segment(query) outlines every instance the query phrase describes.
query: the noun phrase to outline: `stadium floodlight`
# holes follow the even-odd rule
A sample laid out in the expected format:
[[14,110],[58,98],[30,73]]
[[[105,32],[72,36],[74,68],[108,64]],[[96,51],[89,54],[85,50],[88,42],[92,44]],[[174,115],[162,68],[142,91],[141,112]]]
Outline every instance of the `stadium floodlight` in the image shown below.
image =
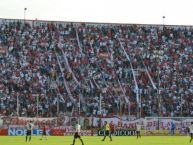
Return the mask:
[[163,20],[163,27],[164,25],[164,21],[166,17],[164,16],[162,16]]
[[24,8],[24,21],[25,23],[26,15],[27,8]]

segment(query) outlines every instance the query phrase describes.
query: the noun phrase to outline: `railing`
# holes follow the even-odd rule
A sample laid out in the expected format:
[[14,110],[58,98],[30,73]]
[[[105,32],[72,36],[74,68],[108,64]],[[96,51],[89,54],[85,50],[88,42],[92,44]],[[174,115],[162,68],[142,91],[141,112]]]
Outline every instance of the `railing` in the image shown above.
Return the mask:
[[129,56],[125,50],[123,46],[121,41],[119,40],[121,39],[118,39],[119,43],[120,43],[121,47],[124,52],[125,55],[128,60],[132,71],[133,77],[135,84],[136,98],[138,105],[140,104],[139,95],[139,88],[136,80],[136,76],[135,72],[133,68],[133,65],[132,64]]
[[67,82],[63,73],[63,69],[59,60],[58,55],[55,49],[55,53],[57,60],[58,64],[59,64],[60,69],[63,79],[65,87],[70,98],[73,103],[75,103],[74,99],[70,90],[68,86]]

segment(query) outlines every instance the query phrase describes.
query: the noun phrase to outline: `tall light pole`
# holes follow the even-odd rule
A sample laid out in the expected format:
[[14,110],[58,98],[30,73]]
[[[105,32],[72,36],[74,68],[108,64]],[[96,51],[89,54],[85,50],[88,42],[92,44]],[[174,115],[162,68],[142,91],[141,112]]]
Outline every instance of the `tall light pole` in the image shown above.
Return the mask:
[[24,8],[24,23],[26,19],[26,14],[27,8]]
[[[160,74],[161,70],[160,67],[163,56],[163,53],[160,49],[158,52],[157,50],[157,54],[158,66],[158,81],[157,79],[158,83],[157,87],[158,85],[157,90],[157,96],[159,100],[159,104],[158,102],[159,108],[159,117],[163,116],[162,115],[162,100],[160,92]],[[163,31],[164,33],[164,29],[165,19],[167,17],[163,16],[162,16],[163,22]]]
[[162,110],[161,112],[162,109],[161,102],[160,87],[160,55],[158,51],[158,83],[157,94],[159,101],[159,105],[158,103],[159,107],[159,117],[161,117]]
[[162,15],[163,23],[163,27],[165,23],[165,18],[167,17],[163,16]]

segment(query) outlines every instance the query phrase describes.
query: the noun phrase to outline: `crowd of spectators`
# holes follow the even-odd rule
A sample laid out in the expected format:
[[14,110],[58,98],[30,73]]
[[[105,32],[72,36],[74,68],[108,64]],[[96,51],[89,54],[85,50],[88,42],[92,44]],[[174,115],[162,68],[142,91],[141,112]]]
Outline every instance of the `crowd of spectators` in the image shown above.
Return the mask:
[[[137,114],[143,116],[193,116],[193,27],[185,26],[140,25],[102,24],[80,23],[54,22],[25,21],[11,20],[0,20],[0,104],[0,114],[8,116],[49,117],[54,117],[60,114],[69,113],[80,113],[85,116],[94,116],[101,115],[105,116],[114,115],[129,115],[137,116]],[[137,97],[137,91],[140,96]],[[137,85],[139,89],[135,89]]]

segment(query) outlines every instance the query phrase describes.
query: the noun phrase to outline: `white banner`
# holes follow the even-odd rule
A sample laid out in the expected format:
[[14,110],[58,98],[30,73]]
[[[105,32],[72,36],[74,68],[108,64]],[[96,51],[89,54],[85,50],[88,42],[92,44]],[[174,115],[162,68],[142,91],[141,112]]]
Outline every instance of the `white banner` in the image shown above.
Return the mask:
[[175,124],[175,128],[178,130],[183,129],[181,128],[186,128],[190,126],[191,122],[193,122],[193,119],[180,119],[176,120],[172,119],[159,119],[155,118],[147,120],[143,119],[144,118],[131,121],[127,121],[127,120],[124,121],[120,119],[115,117],[111,118],[100,118],[94,117],[93,120],[93,126],[98,127],[99,127],[99,123],[101,127],[102,126],[104,125],[104,121],[108,121],[107,122],[114,125],[116,129],[117,128],[121,128],[123,129],[132,128],[136,128],[137,123],[139,123],[141,124],[143,129],[150,130],[157,130],[159,127],[159,130],[170,130],[171,128],[171,123],[173,122]]

